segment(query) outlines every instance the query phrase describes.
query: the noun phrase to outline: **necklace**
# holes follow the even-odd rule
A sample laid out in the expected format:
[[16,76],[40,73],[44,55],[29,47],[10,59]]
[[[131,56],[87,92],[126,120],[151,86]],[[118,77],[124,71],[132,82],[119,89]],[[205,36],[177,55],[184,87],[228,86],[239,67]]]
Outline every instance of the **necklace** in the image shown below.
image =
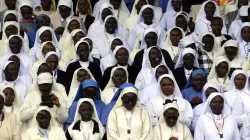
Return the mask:
[[216,78],[216,79],[221,87],[222,86],[225,84],[226,80],[227,76],[226,78],[225,76],[222,84],[221,83],[217,77]]
[[81,129],[83,132],[83,136],[84,140],[90,140],[90,134],[93,129],[93,122],[91,121],[89,126],[88,135],[87,137],[85,134],[84,128],[81,124]]
[[127,130],[128,140],[130,140],[131,134],[131,124],[134,111],[134,108],[132,111],[131,115],[129,116],[126,112],[124,107],[123,109],[127,124]]
[[220,136],[220,140],[223,140],[223,131],[222,133],[224,125],[224,120],[223,115],[218,115],[217,118],[215,117],[213,113],[211,113],[214,124],[216,128],[219,133],[217,134]]

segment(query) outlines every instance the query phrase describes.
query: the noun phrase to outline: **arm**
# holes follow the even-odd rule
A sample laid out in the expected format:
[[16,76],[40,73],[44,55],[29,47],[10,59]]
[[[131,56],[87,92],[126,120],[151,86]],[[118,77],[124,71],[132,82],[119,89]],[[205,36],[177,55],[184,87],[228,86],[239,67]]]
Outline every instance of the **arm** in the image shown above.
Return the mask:
[[146,109],[149,115],[150,120],[151,120],[153,128],[155,125],[156,127],[157,122],[158,124],[159,116],[157,116],[157,115],[154,111],[154,106],[152,102],[149,102],[146,107]]
[[179,117],[179,121],[183,124],[187,125],[188,127],[192,124],[191,123],[193,116],[193,111],[191,106],[189,102],[185,100],[186,104],[185,103],[186,109],[185,108],[184,112],[181,113]]
[[117,115],[115,111],[111,111],[111,113],[109,115],[107,125],[107,139],[110,140],[121,140],[123,139],[119,137],[117,133],[118,133],[117,130],[118,132],[117,128],[118,130],[117,125]]
[[242,126],[245,120],[245,119],[249,118],[247,116],[247,113],[244,112],[244,105],[242,100],[241,97],[237,97],[234,103],[232,111],[232,115],[237,123],[238,126]]
[[12,126],[13,124],[12,131],[12,137],[13,139],[11,140],[21,140],[21,134],[19,125],[16,124],[18,124],[17,119],[15,115],[13,115],[13,119],[14,117],[13,121]]
[[166,31],[167,29],[167,25],[165,17],[166,13],[165,12],[161,19],[160,24],[160,25],[162,28],[163,29]]
[[[32,100],[31,102],[32,97],[31,96],[35,93],[31,93],[27,95],[24,101],[24,102],[21,107],[20,112],[20,119],[23,123],[24,122],[32,118],[39,107],[39,105],[40,103],[35,104],[37,105],[31,104]],[[37,101],[32,101],[35,102]]]
[[202,117],[200,118],[199,119],[195,128],[195,132],[194,137],[195,140],[206,140],[204,139],[205,137],[203,127],[203,118]]
[[150,120],[150,119],[147,112],[142,108],[143,114],[142,114],[144,118],[143,123],[142,138],[141,136],[140,140],[152,140],[153,138],[153,133],[152,126]]
[[137,77],[135,83],[136,88],[140,91],[143,90],[143,89],[145,85],[143,76],[142,72],[140,72]]

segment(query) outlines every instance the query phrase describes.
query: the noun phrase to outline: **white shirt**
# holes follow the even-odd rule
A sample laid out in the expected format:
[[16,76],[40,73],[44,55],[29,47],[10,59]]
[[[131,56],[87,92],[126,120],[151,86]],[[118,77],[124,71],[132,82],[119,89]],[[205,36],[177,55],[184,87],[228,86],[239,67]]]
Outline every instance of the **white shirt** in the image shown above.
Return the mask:
[[80,65],[84,68],[88,68],[89,64],[89,61],[85,62],[79,61]]
[[185,75],[187,80],[189,79],[189,77],[191,74],[193,70],[192,68],[192,70],[188,70],[184,68]]

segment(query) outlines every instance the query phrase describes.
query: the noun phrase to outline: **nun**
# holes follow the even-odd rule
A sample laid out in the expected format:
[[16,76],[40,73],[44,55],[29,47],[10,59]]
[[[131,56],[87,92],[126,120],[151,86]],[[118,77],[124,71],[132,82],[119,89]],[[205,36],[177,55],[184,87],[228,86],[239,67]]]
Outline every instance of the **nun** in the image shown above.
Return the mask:
[[203,115],[200,116],[197,122],[195,129],[194,139],[197,140],[219,139],[230,140],[240,140],[240,136],[237,124],[232,116],[227,113],[225,108],[225,104],[226,102],[221,93],[216,92],[211,94],[210,94],[205,104],[204,109]]
[[248,46],[250,46],[249,42],[250,44],[250,39],[248,33],[250,33],[250,23],[248,22],[244,23],[243,23],[238,31],[237,41],[239,42],[239,49],[241,56],[246,57],[248,57],[250,51],[250,47]]
[[193,118],[193,113],[192,108],[190,104],[187,100],[183,99],[181,92],[173,76],[169,74],[165,74],[161,76],[160,76],[158,80],[159,96],[155,98],[148,102],[146,108],[148,112],[153,126],[156,126],[158,122],[161,115],[163,114],[164,110],[163,111],[164,106],[163,104],[170,102],[176,102],[179,107],[179,116],[178,120],[183,124],[189,127],[191,124],[192,116]]
[[95,105],[95,104],[92,99],[83,98],[78,101],[74,119],[72,123],[68,128],[66,134],[67,140],[83,140],[87,139],[96,140],[101,140],[105,139],[106,135],[105,134],[105,129],[100,121],[100,120],[98,117],[97,111]]
[[[13,11],[17,11],[18,5],[18,1],[14,0],[13,2],[8,2],[8,0],[6,4],[5,0],[1,0],[0,3],[0,19],[1,19],[5,19],[3,18],[5,13],[7,12],[5,11],[11,11],[9,10]],[[3,24],[3,21],[1,20],[0,23],[1,24]]]
[[14,87],[10,86],[7,85],[7,86],[0,87],[2,92],[3,92],[6,98],[5,97],[5,101],[3,111],[7,113],[12,113],[16,115],[18,121],[20,121],[19,115],[20,111],[20,103],[18,101],[17,94]]
[[17,23],[18,19],[18,14],[16,10],[6,10],[8,11],[4,11],[0,12],[0,19],[3,19],[1,20],[0,21],[0,27],[1,35],[3,30],[3,25],[5,22],[12,21],[16,21]]
[[41,0],[39,4],[40,6],[41,4],[41,7],[39,11],[37,11],[33,12],[37,15],[39,15],[44,14],[48,16],[52,19],[53,19],[56,14],[56,5],[55,0],[49,0],[48,2],[46,1]]
[[67,140],[64,133],[63,129],[55,125],[55,121],[53,115],[50,108],[46,106],[42,106],[38,108],[34,115],[32,122],[32,127],[23,132],[22,133],[22,140],[29,140],[40,139],[59,140]]
[[128,87],[128,88],[123,89],[115,105],[110,113],[108,117],[107,128],[107,139],[109,140],[124,139],[129,139],[133,140],[137,139],[152,140],[153,138],[153,133],[151,124],[150,119],[147,112],[144,108],[142,108],[137,99],[138,99],[138,90],[132,87]]

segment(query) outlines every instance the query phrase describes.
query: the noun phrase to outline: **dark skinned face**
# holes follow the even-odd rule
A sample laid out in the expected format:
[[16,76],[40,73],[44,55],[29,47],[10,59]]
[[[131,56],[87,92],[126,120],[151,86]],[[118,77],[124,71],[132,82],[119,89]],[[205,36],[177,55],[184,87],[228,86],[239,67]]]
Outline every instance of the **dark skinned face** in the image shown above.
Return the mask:
[[202,91],[203,88],[206,82],[205,78],[202,74],[198,74],[192,77],[192,87],[197,91]]
[[85,34],[83,32],[80,32],[76,33],[76,34],[73,38],[74,44],[76,44],[81,38],[85,37]]
[[70,16],[71,12],[71,8],[70,8],[66,6],[63,5],[59,6],[59,12],[62,18],[65,19]]
[[20,60],[16,55],[12,55],[8,60],[9,61],[13,61],[17,66],[19,70],[20,67]]
[[21,13],[24,19],[32,19],[33,12],[31,7],[27,6],[23,6],[22,8],[21,6]]
[[160,85],[162,92],[165,96],[169,96],[173,94],[174,92],[174,82],[170,79],[166,77],[167,78],[163,78],[160,82]]
[[129,52],[124,48],[122,48],[118,50],[115,56],[116,59],[118,64],[122,66],[126,66],[128,63],[129,56]]
[[42,94],[42,96],[46,96],[50,94],[52,89],[52,84],[48,83],[43,83],[45,84],[40,84],[38,85],[39,89]]
[[4,22],[11,21],[16,21],[17,23],[17,17],[13,14],[9,13],[11,14],[6,15],[5,20],[4,18]]
[[129,92],[130,93],[125,93],[122,97],[121,99],[122,101],[123,106],[128,110],[132,110],[136,105],[137,99],[137,95],[135,93]]
[[238,48],[232,46],[230,47],[226,47],[225,49],[225,53],[228,59],[231,61],[237,56]]
[[89,54],[90,52],[89,47],[87,43],[82,43],[78,46],[77,51],[78,52],[76,52],[79,57],[81,61],[85,62],[88,61]]
[[212,20],[211,23],[212,30],[215,36],[221,36],[221,31],[223,27],[223,22],[224,21],[220,20],[215,19],[217,20]]
[[105,28],[107,33],[112,34],[114,34],[115,33],[118,26],[118,24],[115,18],[111,17],[109,18],[108,18],[105,24]]
[[215,92],[218,92],[218,90],[214,89],[216,88],[210,87],[208,88],[207,89],[205,92],[206,99],[208,99],[209,95]]
[[240,7],[243,6],[247,6],[248,4],[248,0],[239,0],[238,3],[238,9],[242,8]]
[[152,24],[154,16],[154,12],[151,8],[147,8],[142,11],[142,16],[144,20],[144,23],[148,25]]
[[112,11],[108,8],[105,8],[102,12],[101,17],[102,15],[102,20],[105,21],[105,18],[110,15],[113,15]]
[[170,127],[174,127],[176,125],[179,115],[178,111],[177,110],[173,108],[170,108],[166,110],[163,115],[164,115],[165,120],[166,124]]
[[229,66],[227,62],[221,62],[218,66],[217,64],[216,71],[217,75],[219,78],[223,78],[227,75],[229,68]]
[[52,34],[49,30],[45,30],[40,36],[41,43],[48,41],[52,41]]
[[188,26],[188,22],[186,18],[182,15],[178,15],[180,16],[177,16],[176,21],[176,27],[182,28],[185,32],[186,31]]
[[215,12],[216,8],[214,4],[215,3],[209,2],[205,5],[204,11],[205,11],[207,17],[213,17],[213,16]]
[[177,12],[179,12],[181,10],[182,4],[182,0],[172,0],[172,4],[171,2],[173,9]]
[[48,72],[51,73],[52,76],[52,71],[50,67],[47,63],[44,63],[40,65],[38,69],[37,75],[41,74],[42,73]]
[[218,96],[216,96],[211,100],[210,105],[211,111],[214,113],[212,114],[220,115],[221,114],[224,107],[224,99],[220,96],[216,95]]
[[50,11],[52,3],[52,0],[41,0],[41,6],[44,11]]
[[8,81],[13,81],[17,79],[19,70],[16,64],[14,62],[9,64],[8,64],[4,71],[5,77],[7,82]]
[[123,42],[119,39],[114,39],[111,44],[111,49],[113,52],[116,46],[123,45]]
[[191,70],[193,68],[194,62],[194,56],[190,53],[188,53],[184,55],[183,58],[184,67],[188,70]]
[[9,88],[5,88],[3,91],[3,93],[4,93],[6,98],[5,99],[5,105],[8,106],[12,106],[15,99],[15,94],[13,89],[8,87]]
[[237,74],[234,79],[234,82],[236,89],[242,90],[245,86],[246,82],[246,78],[247,79],[245,75],[240,73],[241,74]]
[[74,29],[80,29],[80,24],[77,20],[74,20],[70,21],[70,22],[67,28],[70,34]]
[[42,27],[43,26],[50,26],[50,21],[48,17],[44,16],[40,17],[40,19],[38,21],[38,25],[37,23],[38,28]]
[[182,38],[183,37],[181,31],[180,30],[176,28],[177,29],[173,29],[170,33],[170,40],[173,46],[178,46],[178,44]]
[[159,49],[155,48],[152,48],[149,53],[149,60],[152,68],[154,68],[161,63],[162,59],[162,55]]
[[158,80],[158,78],[164,74],[169,74],[168,69],[164,66],[159,66],[156,71],[155,74],[156,79]]
[[22,44],[22,40],[18,37],[12,37],[9,41],[9,45],[10,49],[13,54],[19,54],[21,50]]
[[153,32],[148,32],[150,33],[147,33],[145,37],[145,41],[147,45],[147,48],[150,48],[152,46],[156,46],[157,45],[158,35],[157,34]]
[[85,82],[83,81],[87,80],[91,78],[89,74],[86,70],[82,69],[80,69],[77,73],[77,81],[80,83]]
[[51,116],[49,112],[46,110],[43,110],[39,111],[36,117],[36,119],[38,123],[39,126],[43,129],[48,129],[50,125]]
[[110,4],[114,6],[114,9],[117,9],[115,10],[119,9],[119,8],[121,4],[121,0],[110,0]]
[[55,70],[57,68],[58,64],[58,57],[55,55],[51,55],[47,58],[46,62],[51,68],[51,70]]
[[9,11],[10,10],[15,10],[16,8],[16,0],[4,0],[6,5]]
[[47,43],[43,46],[42,53],[44,56],[48,53],[48,52],[53,51],[55,52],[56,50],[52,43],[49,42]]
[[89,14],[91,14],[87,12],[90,10],[90,6],[88,0],[79,0],[78,3],[78,8],[81,14],[84,15]]
[[92,116],[94,112],[93,106],[88,102],[82,102],[79,108],[78,112],[81,116],[81,120],[85,122],[87,122],[91,120],[92,118]]
[[96,98],[97,92],[98,89],[95,87],[87,87],[83,89],[82,93],[82,97],[85,98],[89,98],[94,100]]
[[127,77],[126,72],[122,69],[119,69],[115,70],[115,71],[112,77],[112,80],[116,88],[119,88],[122,84],[126,83]]
[[202,43],[204,43],[205,47],[204,45],[204,50],[208,52],[211,52],[213,50],[214,42],[215,44],[214,39],[211,35],[205,35],[202,39]]
[[247,27],[243,27],[241,31],[241,35],[243,40],[247,42],[250,42],[250,27],[246,26]]
[[146,0],[139,0],[135,7],[137,11],[138,16],[140,12],[140,11],[142,7],[143,6],[147,4]]
[[18,30],[17,27],[13,25],[10,25],[6,27],[5,32],[5,33],[8,39],[11,35],[17,35],[18,34]]

